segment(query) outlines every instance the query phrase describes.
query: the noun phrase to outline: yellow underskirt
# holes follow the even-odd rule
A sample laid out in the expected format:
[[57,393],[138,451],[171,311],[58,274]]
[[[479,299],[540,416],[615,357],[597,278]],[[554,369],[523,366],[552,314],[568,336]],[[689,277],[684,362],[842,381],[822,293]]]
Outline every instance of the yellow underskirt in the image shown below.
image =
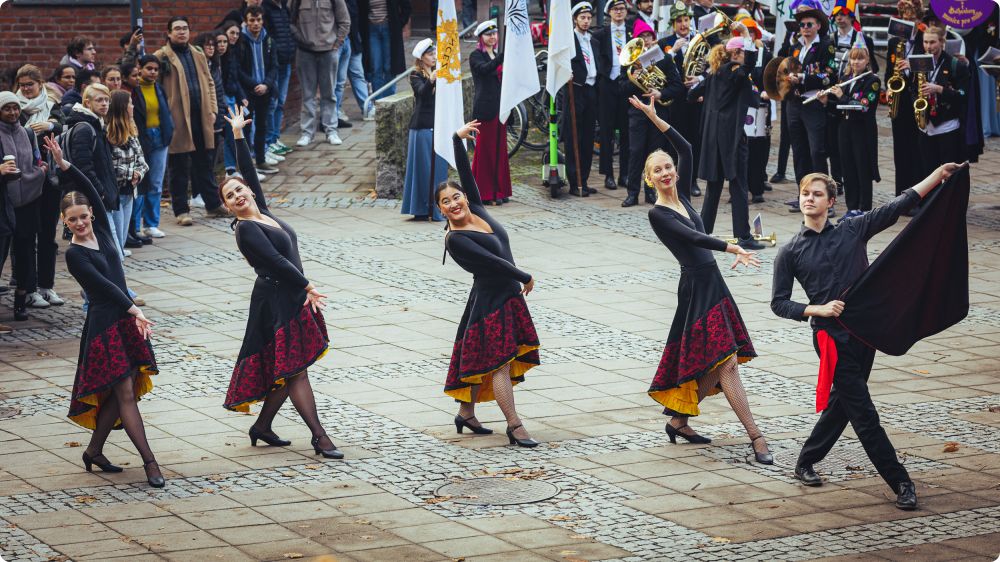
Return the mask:
[[[696,416],[700,414],[698,395],[699,391],[698,379],[693,379],[682,383],[679,387],[658,391],[652,391],[648,393],[652,398],[665,407],[681,415]],[[735,352],[714,364],[708,371],[710,372],[734,356]],[[712,396],[723,391],[717,386],[709,390],[705,397]],[[747,357],[738,357],[738,364],[746,363],[753,358]]]
[[[99,412],[101,403],[105,401],[113,391],[112,389],[101,391],[77,399],[81,402],[94,407],[80,414],[68,417],[74,422],[85,428],[92,430],[96,429],[96,419]],[[157,370],[148,365],[140,365],[135,376],[134,387],[135,398],[138,402],[142,396],[150,392],[154,387],[151,376],[157,374]],[[117,419],[114,425],[116,428],[121,426],[121,420]]]
[[465,383],[479,386],[479,392],[474,401],[472,397],[473,386],[444,391],[446,394],[462,402],[486,402],[495,400],[495,395],[492,386],[493,374],[510,364],[510,375],[513,385],[517,385],[519,381],[513,379],[519,378],[536,365],[518,360],[518,358],[532,351],[539,349],[540,345],[519,345],[516,356],[509,361],[497,368],[485,373],[466,376],[461,379]]
[[[304,368],[303,370],[286,377],[282,377],[276,380],[270,389],[269,392],[282,388],[285,385],[288,378],[292,378],[306,371]],[[250,413],[250,405],[263,401],[262,399],[248,401],[231,408],[232,411],[243,413]],[[328,345],[314,360],[313,363],[317,362],[327,354],[330,349]]]

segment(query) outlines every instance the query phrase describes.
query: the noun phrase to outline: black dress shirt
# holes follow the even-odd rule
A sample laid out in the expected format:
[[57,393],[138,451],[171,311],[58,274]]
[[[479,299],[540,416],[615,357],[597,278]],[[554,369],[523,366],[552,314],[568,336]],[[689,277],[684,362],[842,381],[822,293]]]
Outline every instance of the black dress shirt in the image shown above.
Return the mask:
[[[868,240],[878,233],[895,224],[900,215],[917,205],[921,198],[914,189],[908,189],[892,201],[861,216],[844,220],[835,226],[828,221],[821,233],[805,227],[778,251],[774,266],[771,308],[777,316],[800,321],[806,320],[805,314],[806,304],[791,300],[793,280],[797,280],[805,291],[811,305],[821,305],[841,298],[869,265],[866,246]],[[844,339],[848,334],[834,318],[812,317],[813,330],[825,330],[836,339]]]

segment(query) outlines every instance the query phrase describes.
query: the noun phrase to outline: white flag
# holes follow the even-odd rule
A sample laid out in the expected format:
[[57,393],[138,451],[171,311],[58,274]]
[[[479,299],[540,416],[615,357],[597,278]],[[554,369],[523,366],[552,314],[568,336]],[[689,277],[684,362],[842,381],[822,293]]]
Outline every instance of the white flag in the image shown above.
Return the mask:
[[506,122],[511,110],[521,102],[537,93],[540,88],[535,60],[526,0],[506,0],[504,55],[504,64],[499,111],[499,122]]
[[438,4],[437,23],[437,57],[434,132],[434,151],[448,162],[452,167],[456,167],[452,136],[464,123],[464,114],[461,61],[457,19],[454,0],[440,0]]
[[571,61],[575,54],[575,44],[573,38],[573,26],[570,14],[570,0],[551,0],[549,12],[550,22],[549,28],[548,57],[546,79],[546,89],[551,96],[555,97],[559,89],[570,80],[572,74]]

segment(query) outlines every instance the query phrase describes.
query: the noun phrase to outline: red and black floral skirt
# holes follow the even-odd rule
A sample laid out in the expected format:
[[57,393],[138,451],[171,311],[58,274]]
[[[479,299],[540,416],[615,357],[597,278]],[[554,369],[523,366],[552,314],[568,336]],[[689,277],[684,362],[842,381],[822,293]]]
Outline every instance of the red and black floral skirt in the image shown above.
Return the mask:
[[[150,377],[158,372],[152,347],[149,341],[143,338],[134,318],[127,314],[123,316],[104,310],[92,303],[81,340],[81,347],[68,417],[77,424],[89,429],[95,429],[97,415],[103,403],[112,394],[112,388],[124,378],[135,376],[134,391],[136,400],[153,389],[153,385]],[[116,420],[115,429],[121,426],[120,420]]]
[[272,286],[259,278],[251,298],[250,312],[243,344],[234,370],[224,404],[227,409],[240,412],[248,412],[251,404],[263,400],[270,391],[284,385],[287,379],[302,373],[329,350],[329,338],[322,312],[313,312],[310,306],[303,306],[305,291],[289,291],[283,287]]
[[511,293],[509,289],[498,294],[487,289],[474,286],[456,337],[444,391],[448,395],[462,402],[482,402],[495,400],[492,384],[493,374],[509,365],[509,375],[514,385],[524,381],[526,372],[540,363],[538,351],[540,346],[535,328],[523,296],[518,292]]
[[[757,356],[738,309],[714,260],[701,266],[683,267],[678,289],[678,305],[661,360],[648,392],[650,396],[670,411],[684,415],[698,415],[698,380],[716,367],[735,356],[741,364]],[[721,391],[716,386],[709,394]]]

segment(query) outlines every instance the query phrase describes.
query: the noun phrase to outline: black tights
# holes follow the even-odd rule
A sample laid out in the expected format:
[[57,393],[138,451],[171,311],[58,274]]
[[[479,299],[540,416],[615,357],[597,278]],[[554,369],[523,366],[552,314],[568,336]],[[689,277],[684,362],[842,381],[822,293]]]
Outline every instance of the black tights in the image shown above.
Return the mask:
[[[155,462],[155,458],[148,444],[141,415],[138,408],[134,390],[134,377],[128,377],[113,385],[108,397],[102,403],[98,411],[95,428],[86,452],[93,458],[102,456],[103,446],[119,418],[128,436],[145,464]],[[149,472],[151,476],[159,472],[157,467],[150,467]]]
[[284,385],[269,392],[263,403],[261,411],[255,424],[256,428],[263,433],[273,435],[271,427],[274,418],[287,398],[291,398],[293,405],[311,432],[314,438],[319,438],[319,444],[321,448],[328,449],[334,446],[320,422],[317,410],[315,397],[306,371],[301,374],[287,378]]

